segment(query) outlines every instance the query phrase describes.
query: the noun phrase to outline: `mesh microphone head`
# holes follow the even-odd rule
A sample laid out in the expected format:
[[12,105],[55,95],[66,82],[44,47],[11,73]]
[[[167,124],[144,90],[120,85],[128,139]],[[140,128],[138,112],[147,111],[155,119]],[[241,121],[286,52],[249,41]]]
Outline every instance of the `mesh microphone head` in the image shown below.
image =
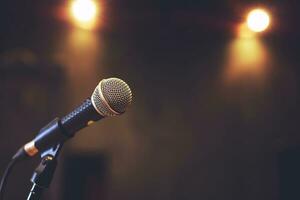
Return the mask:
[[129,87],[123,80],[116,78],[110,78],[108,79],[103,79],[98,85],[95,89],[91,97],[91,100],[95,109],[96,109],[99,114],[105,117],[119,115],[125,112],[127,107],[131,104],[132,100],[132,93]]

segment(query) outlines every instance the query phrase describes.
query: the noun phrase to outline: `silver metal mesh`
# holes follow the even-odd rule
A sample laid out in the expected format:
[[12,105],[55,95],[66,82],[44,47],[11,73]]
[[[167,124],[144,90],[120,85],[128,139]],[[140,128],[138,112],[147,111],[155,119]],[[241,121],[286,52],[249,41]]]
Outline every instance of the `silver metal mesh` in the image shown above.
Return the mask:
[[129,87],[123,80],[116,78],[110,78],[108,79],[104,79],[99,83],[91,97],[93,104],[99,113],[104,116],[112,116],[124,113],[125,112],[127,107],[131,104],[132,100],[132,93]]

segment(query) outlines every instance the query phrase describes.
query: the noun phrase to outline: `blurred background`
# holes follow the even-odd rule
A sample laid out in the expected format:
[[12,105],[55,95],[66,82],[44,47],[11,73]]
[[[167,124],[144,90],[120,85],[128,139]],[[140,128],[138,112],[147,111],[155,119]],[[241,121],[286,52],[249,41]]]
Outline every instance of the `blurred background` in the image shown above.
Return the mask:
[[[10,158],[20,146],[33,138],[42,127],[56,117],[64,116],[91,95],[98,82],[103,78],[118,77],[124,80],[130,85],[134,95],[134,103],[123,116],[104,119],[81,131],[64,146],[51,188],[44,193],[43,199],[71,200],[140,200],[199,200],[285,200],[300,199],[300,156],[299,116],[299,56],[300,50],[299,1],[261,0],[218,0],[187,0],[183,1],[175,0],[46,0],[32,1],[2,0],[0,4],[0,86],[1,90],[0,101],[1,116],[0,123],[0,172],[2,173]],[[31,187],[30,176],[39,162],[39,157],[18,164],[9,178],[6,195],[6,199],[14,200],[25,199]]]

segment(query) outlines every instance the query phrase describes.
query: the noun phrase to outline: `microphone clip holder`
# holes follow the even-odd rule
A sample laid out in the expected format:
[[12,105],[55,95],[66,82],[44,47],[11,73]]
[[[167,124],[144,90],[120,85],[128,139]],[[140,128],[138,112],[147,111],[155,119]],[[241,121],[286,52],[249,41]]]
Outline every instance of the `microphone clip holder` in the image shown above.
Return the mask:
[[56,168],[58,162],[57,161],[60,151],[63,145],[63,142],[62,142],[41,153],[41,157],[42,159],[40,163],[36,169],[35,170],[32,176],[31,181],[33,185],[27,198],[27,200],[40,200],[44,189],[50,188],[49,187],[52,181]]

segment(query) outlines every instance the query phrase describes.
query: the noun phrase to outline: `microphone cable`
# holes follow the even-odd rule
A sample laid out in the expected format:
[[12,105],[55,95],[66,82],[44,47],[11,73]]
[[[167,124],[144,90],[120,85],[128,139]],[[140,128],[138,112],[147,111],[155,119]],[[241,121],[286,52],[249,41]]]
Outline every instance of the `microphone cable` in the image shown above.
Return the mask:
[[7,182],[9,176],[13,168],[17,162],[18,159],[12,158],[7,166],[1,179],[0,188],[0,200],[3,200],[4,199],[4,195]]

